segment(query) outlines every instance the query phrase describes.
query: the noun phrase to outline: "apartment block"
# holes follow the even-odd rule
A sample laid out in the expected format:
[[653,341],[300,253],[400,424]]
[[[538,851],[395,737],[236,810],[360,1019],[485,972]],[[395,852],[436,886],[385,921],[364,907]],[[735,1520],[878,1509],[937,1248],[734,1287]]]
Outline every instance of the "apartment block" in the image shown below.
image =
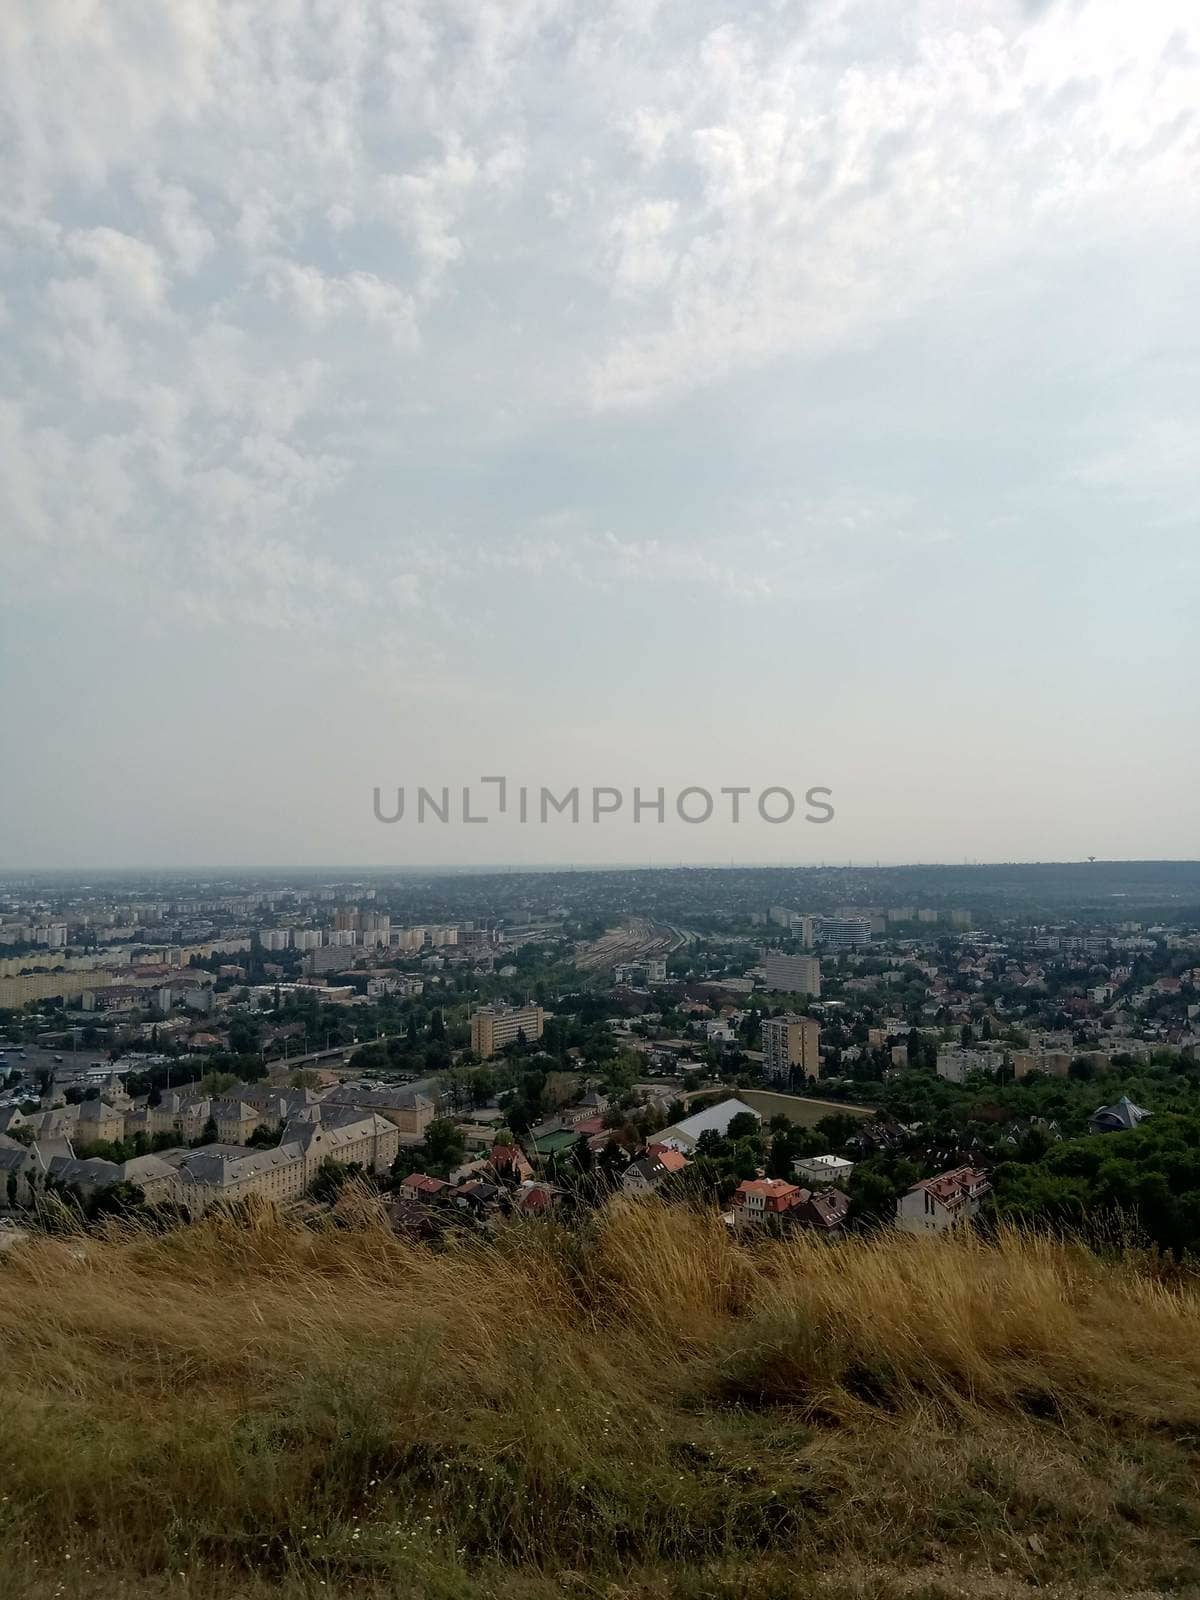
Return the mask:
[[837,951],[861,947],[870,944],[871,923],[868,917],[826,917],[819,920],[816,934],[817,942],[827,951]]
[[783,954],[765,949],[762,954],[765,987],[770,990],[818,998],[820,994],[820,963],[818,958]]
[[540,1006],[531,1005],[522,1007],[487,1006],[479,1008],[471,1018],[471,1047],[484,1060],[494,1055],[505,1045],[523,1036],[528,1042],[541,1038],[544,1024],[544,1012]]
[[763,1071],[766,1079],[772,1083],[787,1084],[797,1071],[807,1078],[817,1078],[820,1074],[819,1049],[819,1028],[816,1020],[793,1014],[763,1020],[762,1027]]

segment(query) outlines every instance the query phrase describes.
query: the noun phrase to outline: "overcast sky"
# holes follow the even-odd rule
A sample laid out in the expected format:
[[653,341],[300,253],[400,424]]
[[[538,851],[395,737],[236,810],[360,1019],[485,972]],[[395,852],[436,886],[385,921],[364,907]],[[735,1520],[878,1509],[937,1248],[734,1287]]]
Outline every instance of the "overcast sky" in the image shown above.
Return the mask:
[[[0,864],[934,860],[1196,855],[1200,644],[1200,17],[1193,0],[824,0],[734,5],[705,0],[6,0],[0,11],[0,706]],[[552,787],[615,785],[627,796],[624,815],[599,826],[375,822],[372,787],[462,785],[485,773]],[[633,785],[673,795],[683,784],[832,789],[831,824],[628,822]]]

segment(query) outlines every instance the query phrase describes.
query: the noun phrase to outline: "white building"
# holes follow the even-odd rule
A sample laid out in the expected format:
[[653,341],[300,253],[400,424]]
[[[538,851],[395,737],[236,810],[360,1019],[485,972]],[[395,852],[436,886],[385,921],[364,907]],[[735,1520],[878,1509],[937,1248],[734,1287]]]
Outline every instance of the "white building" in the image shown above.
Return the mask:
[[735,1116],[747,1113],[760,1123],[761,1115],[751,1107],[736,1098],[729,1098],[654,1135],[654,1144],[668,1147],[687,1155],[695,1149],[703,1133],[713,1131],[723,1138]]
[[828,1154],[814,1157],[796,1159],[793,1163],[793,1170],[796,1176],[814,1187],[830,1185],[844,1186],[853,1174],[854,1164],[846,1159]]
[[938,1076],[950,1082],[963,1083],[971,1073],[983,1073],[992,1075],[1004,1065],[1005,1055],[1003,1051],[965,1048],[951,1044],[939,1046],[936,1070]]
[[817,942],[827,950],[836,951],[866,946],[870,943],[871,929],[870,919],[863,917],[822,917],[817,926]]
[[913,1233],[940,1233],[968,1221],[977,1214],[991,1187],[986,1175],[977,1169],[962,1167],[917,1184],[896,1202],[896,1227],[902,1231]]

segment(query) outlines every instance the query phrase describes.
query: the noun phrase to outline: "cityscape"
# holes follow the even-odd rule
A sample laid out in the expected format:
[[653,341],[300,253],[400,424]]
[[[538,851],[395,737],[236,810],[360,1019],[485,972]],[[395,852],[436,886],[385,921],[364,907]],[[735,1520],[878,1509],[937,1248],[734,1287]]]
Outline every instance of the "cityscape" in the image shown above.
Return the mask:
[[[4,1172],[4,1241],[142,1214],[183,1226],[217,1207],[263,1199],[305,1218],[336,1214],[345,1194],[375,1196],[398,1233],[424,1239],[492,1231],[515,1219],[579,1214],[631,1194],[714,1207],[730,1230],[925,1231],[1017,1220],[1100,1230],[1135,1214],[1148,1239],[1172,1252],[1199,1248],[1200,1169],[1168,1153],[1200,1128],[1200,871],[1190,864],[1083,863],[1079,866],[393,875],[250,874],[198,879],[8,880],[0,896],[0,1164]],[[1117,1162],[1104,1153],[1111,1132],[1136,1135]]]
[[1177,0],[1,0],[0,87],[0,1600],[1199,1600],[1200,1587],[1200,674],[1200,4]]

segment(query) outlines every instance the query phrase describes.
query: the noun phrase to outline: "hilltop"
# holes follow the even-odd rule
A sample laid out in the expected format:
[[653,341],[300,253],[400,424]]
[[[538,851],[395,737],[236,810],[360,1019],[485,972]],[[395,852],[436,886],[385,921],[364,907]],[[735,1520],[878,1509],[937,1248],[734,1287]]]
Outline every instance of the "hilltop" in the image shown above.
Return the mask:
[[351,1201],[340,1227],[301,1229],[265,1205],[161,1236],[136,1231],[33,1241],[0,1260],[0,1591],[11,1597],[272,1597],[609,1597],[918,1597],[1186,1593],[1200,1584],[1197,1448],[1200,1443],[1200,1293],[1190,1274],[1130,1252],[1104,1260],[1078,1246],[1006,1233],[994,1244],[964,1237],[734,1243],[714,1216],[651,1204],[616,1204],[580,1233],[534,1223],[439,1252],[394,1239],[364,1199]]

